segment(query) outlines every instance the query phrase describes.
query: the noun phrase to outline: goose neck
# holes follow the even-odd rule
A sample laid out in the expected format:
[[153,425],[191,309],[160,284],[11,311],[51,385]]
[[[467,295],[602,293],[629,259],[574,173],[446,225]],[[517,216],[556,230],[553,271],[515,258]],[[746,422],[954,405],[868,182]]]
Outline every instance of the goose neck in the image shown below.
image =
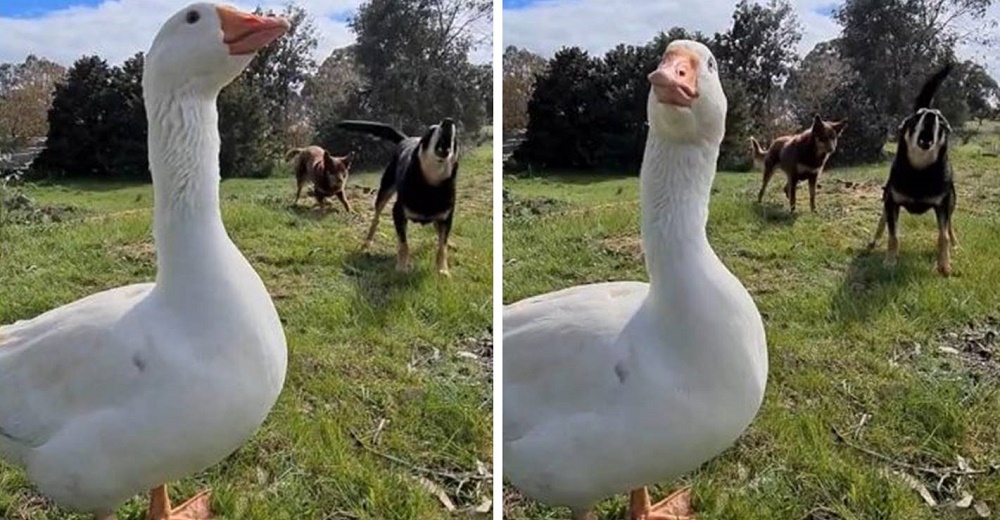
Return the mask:
[[[218,115],[214,98],[190,93],[176,94],[147,96],[148,139],[149,159],[154,189],[154,234],[158,267],[157,281],[159,286],[178,285],[173,280],[192,280],[214,262],[225,260],[225,252],[218,249],[233,247],[223,226],[219,201],[219,162],[220,140],[218,129]],[[171,279],[171,284],[161,283]]]
[[640,175],[641,185],[642,236],[647,268],[654,291],[669,291],[672,281],[687,276],[692,269],[703,269],[708,258],[714,256],[708,243],[706,229],[709,211],[709,202],[719,148],[702,144],[683,144],[669,143],[651,136],[647,143]]

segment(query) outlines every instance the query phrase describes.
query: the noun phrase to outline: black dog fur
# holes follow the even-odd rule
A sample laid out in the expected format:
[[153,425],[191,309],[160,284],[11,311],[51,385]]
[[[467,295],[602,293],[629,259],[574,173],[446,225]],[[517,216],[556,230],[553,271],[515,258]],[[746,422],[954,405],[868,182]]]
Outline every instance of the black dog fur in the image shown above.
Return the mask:
[[956,195],[953,178],[953,171],[948,159],[948,137],[952,129],[944,117],[938,110],[930,108],[935,93],[951,69],[950,63],[933,75],[925,84],[918,95],[913,113],[903,121],[898,130],[897,152],[890,170],[889,178],[883,190],[883,212],[874,237],[868,247],[874,248],[887,226],[889,233],[886,261],[887,265],[894,265],[897,259],[899,245],[897,236],[899,211],[902,206],[911,214],[922,214],[933,208],[935,213],[938,229],[937,271],[944,276],[951,274],[950,249],[958,244],[951,224],[956,204]]
[[386,124],[366,121],[343,121],[337,126],[347,130],[366,133],[397,144],[392,157],[383,174],[374,205],[375,212],[365,242],[365,248],[373,240],[381,211],[395,192],[396,198],[392,211],[398,241],[397,270],[407,271],[411,266],[409,248],[407,242],[407,221],[423,224],[434,223],[438,236],[436,263],[438,272],[447,276],[449,272],[447,245],[454,217],[456,196],[456,180],[458,172],[458,149],[457,128],[453,120],[447,118],[428,128],[421,137],[411,137]]

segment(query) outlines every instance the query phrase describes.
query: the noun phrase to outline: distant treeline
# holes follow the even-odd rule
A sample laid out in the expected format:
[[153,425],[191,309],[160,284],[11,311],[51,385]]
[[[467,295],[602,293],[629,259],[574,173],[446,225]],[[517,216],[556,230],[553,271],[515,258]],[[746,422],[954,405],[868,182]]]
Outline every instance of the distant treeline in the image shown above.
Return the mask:
[[843,30],[837,39],[819,43],[802,59],[795,52],[802,31],[788,0],[770,0],[766,5],[742,0],[736,5],[729,30],[710,36],[676,27],[641,46],[621,45],[597,58],[578,48],[563,48],[547,61],[527,51],[511,47],[504,54],[504,130],[527,129],[526,139],[513,155],[514,168],[635,170],[640,165],[646,130],[647,74],[656,67],[669,41],[689,38],[709,45],[716,57],[729,103],[726,137],[720,155],[720,169],[741,171],[751,167],[748,140],[751,135],[763,141],[804,128],[815,112],[828,119],[850,121],[832,161],[843,165],[881,160],[884,146],[912,105],[916,92],[928,75],[948,61],[957,65],[940,92],[937,103],[957,130],[969,119],[994,117],[1000,89],[984,68],[972,61],[955,60],[958,43],[971,43],[970,36],[959,37],[957,24],[989,25],[984,15],[992,0],[847,0],[832,14]]
[[[386,158],[390,145],[366,137],[340,132],[334,125],[342,119],[370,119],[390,122],[407,132],[416,132],[446,116],[458,120],[466,137],[474,137],[492,118],[492,66],[470,63],[469,51],[490,38],[492,7],[488,0],[367,0],[348,22],[357,38],[353,45],[335,50],[318,68],[312,57],[317,45],[316,30],[304,8],[289,4],[282,13],[293,23],[290,33],[259,53],[244,73],[220,94],[221,175],[228,177],[266,176],[272,172],[288,148],[318,143],[336,153],[357,150],[363,164],[376,165]],[[0,149],[18,147],[30,138],[47,134],[47,146],[31,167],[35,177],[67,177],[148,179],[146,121],[141,85],[143,58],[141,52],[117,67],[96,56],[81,57],[68,69],[32,56],[25,63],[0,65]]]

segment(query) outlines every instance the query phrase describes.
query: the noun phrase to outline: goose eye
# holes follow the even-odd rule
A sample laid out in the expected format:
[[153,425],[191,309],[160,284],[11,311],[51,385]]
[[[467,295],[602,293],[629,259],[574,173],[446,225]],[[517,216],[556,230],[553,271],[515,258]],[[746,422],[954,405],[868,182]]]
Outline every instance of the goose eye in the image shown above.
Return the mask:
[[200,19],[200,14],[196,11],[189,11],[186,16],[186,22],[189,24],[193,24],[197,23]]

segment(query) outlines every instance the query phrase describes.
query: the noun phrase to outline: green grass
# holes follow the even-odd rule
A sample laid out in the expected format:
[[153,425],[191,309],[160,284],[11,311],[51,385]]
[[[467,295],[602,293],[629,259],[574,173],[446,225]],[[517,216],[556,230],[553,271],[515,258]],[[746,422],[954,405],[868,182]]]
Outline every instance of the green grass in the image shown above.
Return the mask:
[[[1000,349],[994,341],[994,358],[981,363],[939,349],[943,345],[958,346],[969,323],[985,327],[1000,311],[1000,159],[983,156],[976,144],[954,151],[959,198],[954,228],[962,247],[953,255],[954,276],[947,280],[934,273],[935,228],[933,216],[902,216],[900,263],[894,270],[883,266],[885,239],[876,251],[865,251],[880,213],[880,188],[888,173],[888,165],[828,171],[821,180],[817,214],[809,214],[805,185],[799,188],[799,216],[790,216],[782,191],[783,176],[772,182],[762,208],[755,203],[761,173],[717,175],[708,228],[709,239],[722,260],[752,292],[766,323],[771,368],[765,402],[752,427],[733,448],[680,481],[660,484],[656,496],[685,483],[694,484],[695,504],[701,519],[906,520],[978,518],[972,510],[928,506],[901,478],[885,475],[889,468],[914,475],[944,504],[967,492],[996,512],[1000,509],[1000,471],[958,479],[946,477],[938,490],[938,478],[883,461],[865,450],[878,452],[899,463],[941,469],[956,469],[960,455],[975,469],[986,470],[1000,462]],[[638,179],[633,175],[569,175],[540,178],[506,178],[504,245],[504,302],[574,285],[611,280],[646,280],[639,240]],[[547,508],[527,500],[508,487],[505,498],[506,520],[568,518],[567,510]],[[623,495],[601,503],[601,519],[623,518],[627,504]],[[855,448],[837,440],[831,428],[841,431]]]
[[[214,489],[214,510],[223,519],[432,519],[452,517],[436,496],[417,480],[421,476],[447,491],[457,508],[474,507],[491,498],[492,444],[492,280],[491,151],[488,146],[472,151],[463,159],[449,280],[438,276],[433,267],[434,229],[413,224],[409,233],[416,271],[402,275],[394,271],[395,237],[390,216],[385,212],[374,247],[368,254],[358,251],[372,211],[371,202],[378,179],[375,173],[354,174],[350,196],[358,215],[318,211],[309,199],[292,209],[293,179],[225,180],[221,189],[224,220],[230,235],[262,277],[275,301],[285,327],[289,350],[288,380],[275,409],[252,440],[224,462],[171,488],[174,499],[182,499],[206,484]],[[38,204],[76,207],[60,223],[7,224],[0,232],[0,324],[28,317],[100,290],[154,278],[155,262],[151,246],[151,185],[70,183],[58,185],[29,185],[21,189]],[[22,472],[0,465],[0,517],[12,520],[83,519],[50,506],[34,493]],[[146,497],[136,497],[119,510],[121,520],[141,520]],[[404,461],[399,464],[356,444],[355,435],[371,448]],[[457,483],[448,473],[468,481]]]

